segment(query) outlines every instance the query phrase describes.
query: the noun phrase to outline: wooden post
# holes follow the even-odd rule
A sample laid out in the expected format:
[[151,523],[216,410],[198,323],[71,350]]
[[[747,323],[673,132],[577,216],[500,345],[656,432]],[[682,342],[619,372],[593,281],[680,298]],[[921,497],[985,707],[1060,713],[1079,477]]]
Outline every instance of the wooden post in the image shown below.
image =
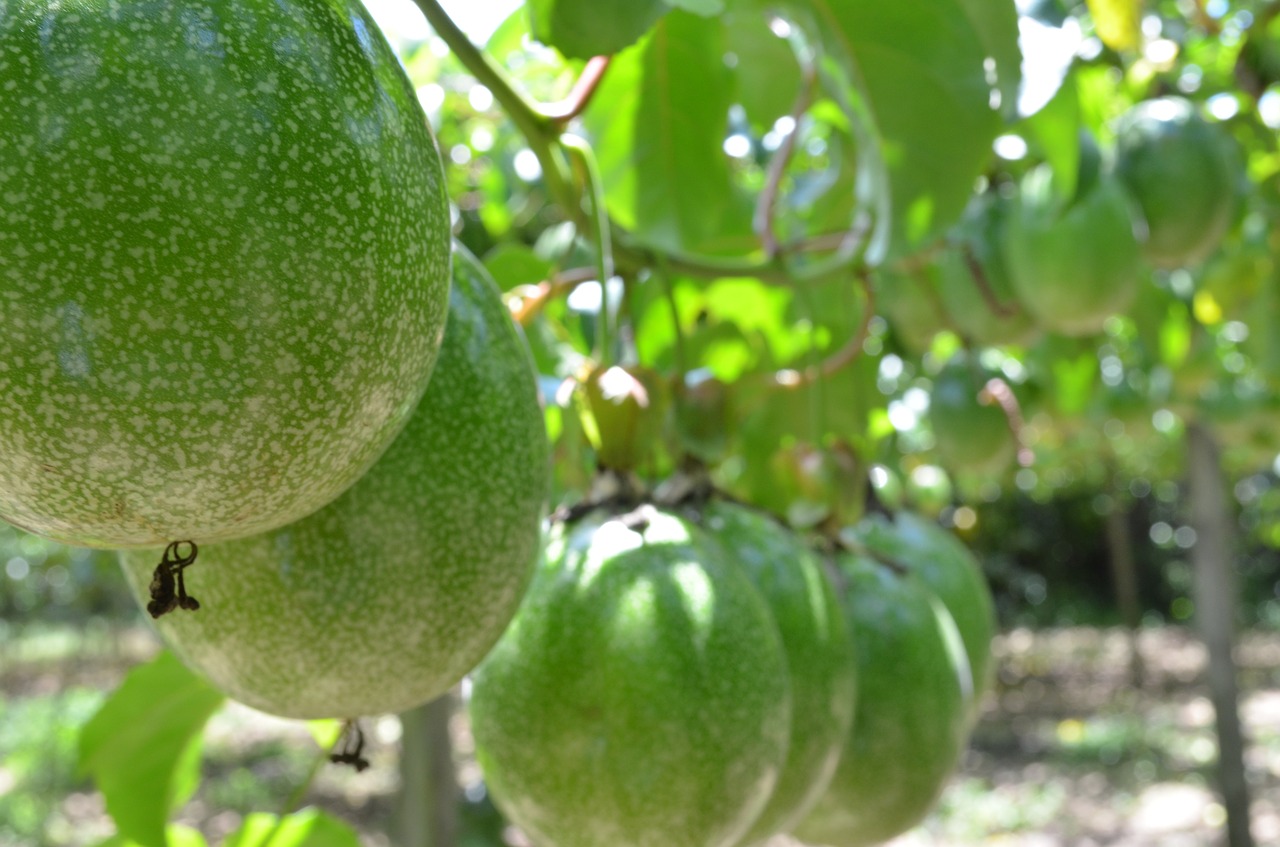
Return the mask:
[[1244,769],[1244,740],[1239,717],[1236,672],[1233,654],[1237,600],[1237,582],[1233,541],[1235,533],[1220,463],[1219,450],[1211,434],[1199,423],[1188,425],[1188,481],[1191,524],[1197,535],[1191,554],[1194,571],[1193,592],[1194,612],[1198,630],[1208,650],[1208,682],[1215,711],[1218,746],[1218,779],[1227,815],[1227,831],[1229,847],[1252,847],[1249,794]]
[[393,842],[400,847],[456,847],[458,839],[458,816],[459,790],[452,755],[449,726],[454,709],[454,695],[450,692],[427,704],[400,715],[402,728],[400,770],[401,774],[401,789],[398,796]]
[[1139,584],[1135,559],[1129,509],[1122,505],[1122,495],[1114,494],[1112,505],[1105,518],[1105,522],[1113,590],[1122,621],[1129,633],[1130,667],[1131,682],[1136,687],[1141,687],[1143,680],[1143,667],[1138,645],[1138,633],[1141,623],[1141,608],[1139,600]]

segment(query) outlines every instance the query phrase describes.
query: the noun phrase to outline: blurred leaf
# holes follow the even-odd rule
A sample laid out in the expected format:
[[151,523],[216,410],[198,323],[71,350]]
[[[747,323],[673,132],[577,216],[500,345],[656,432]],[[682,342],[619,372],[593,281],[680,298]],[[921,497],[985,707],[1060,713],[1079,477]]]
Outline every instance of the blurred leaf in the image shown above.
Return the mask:
[[1117,51],[1135,50],[1141,43],[1141,19],[1144,5],[1142,0],[1086,0],[1090,14],[1093,19],[1098,36],[1107,47]]
[[238,830],[228,837],[222,847],[264,847],[269,843],[270,847],[360,847],[359,837],[350,826],[317,809],[309,808],[285,817],[282,821],[277,815],[261,813],[249,815]]
[[1018,9],[1014,0],[960,0],[979,35],[983,48],[995,64],[996,88],[1000,96],[1000,111],[1007,116],[1015,115],[1021,79],[1022,56],[1018,40],[1019,36]]
[[549,278],[553,269],[553,264],[537,254],[530,248],[521,244],[504,243],[497,246],[483,257],[483,263],[503,291],[509,291],[519,285],[536,284]]
[[802,81],[799,67],[791,46],[771,30],[766,15],[739,9],[724,18],[726,47],[737,59],[732,72],[736,84],[735,99],[742,105],[748,120],[757,131],[767,132],[778,119],[790,113],[801,88]]
[[615,57],[584,118],[598,158],[609,211],[617,222],[647,244],[669,249],[715,249],[708,244],[720,235],[732,206],[732,191],[727,159],[723,151],[731,96],[731,78],[722,58],[725,50],[721,23],[678,10],[668,15],[642,43]]
[[707,17],[723,12],[725,7],[725,0],[665,0],[671,7],[684,10]]
[[567,57],[587,59],[597,55],[613,54],[633,44],[651,28],[670,8],[664,0],[528,0],[527,5],[533,35],[538,40],[557,49]]
[[1058,197],[1065,199],[1075,195],[1081,155],[1081,123],[1078,94],[1073,80],[1068,79],[1049,102],[1040,110],[1023,122],[1024,127],[1053,172],[1053,185]]
[[[166,829],[165,834],[171,847],[207,847],[207,842],[200,831],[192,827],[181,824],[170,824]],[[133,841],[121,835],[116,835],[96,845],[99,847],[139,847],[139,842]]]
[[166,847],[165,824],[171,811],[187,799],[198,781],[200,733],[207,720],[223,703],[225,696],[188,670],[174,655],[164,651],[150,663],[136,667],[82,730],[80,738],[80,768],[93,776],[120,834],[145,847]]
[[870,109],[882,138],[884,160],[889,168],[893,206],[894,254],[907,253],[958,220],[977,179],[991,157],[991,143],[1001,128],[1000,115],[991,108],[991,92],[984,65],[989,53],[1006,62],[1017,48],[1006,43],[1013,33],[996,18],[981,17],[981,34],[963,0],[922,0],[912,3],[886,3],[879,0],[792,0],[788,7],[800,10],[831,55],[848,57],[868,96]]

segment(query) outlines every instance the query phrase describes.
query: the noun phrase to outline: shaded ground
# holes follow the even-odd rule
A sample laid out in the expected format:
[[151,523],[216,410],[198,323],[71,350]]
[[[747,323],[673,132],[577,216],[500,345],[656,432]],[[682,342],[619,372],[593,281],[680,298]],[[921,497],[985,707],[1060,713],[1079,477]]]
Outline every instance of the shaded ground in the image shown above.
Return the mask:
[[[1213,711],[1201,682],[1205,653],[1188,632],[1173,628],[1144,631],[1139,638],[1140,682],[1136,685],[1128,636],[1120,631],[1084,629],[1008,632],[997,641],[998,682],[959,772],[926,825],[893,843],[895,847],[988,844],[1016,847],[1078,847],[1109,845],[1196,847],[1219,844],[1223,812],[1213,793]],[[94,844],[112,831],[100,797],[74,773],[75,733],[129,666],[152,654],[156,646],[147,630],[26,632],[0,642],[0,847]],[[304,776],[318,752],[303,724],[271,718],[233,705],[216,715],[206,735],[205,783],[180,817],[217,842],[250,811],[275,811]],[[1250,633],[1239,644],[1243,716],[1251,745],[1247,764],[1254,798],[1253,830],[1259,844],[1280,843],[1280,633]],[[370,722],[374,766],[360,775],[338,768],[324,768],[308,798],[357,825],[370,847],[390,844],[382,832],[391,815],[397,783],[399,720],[387,717]],[[502,826],[477,789],[478,772],[468,760],[465,720],[454,721],[462,779],[474,801],[466,806],[468,847],[500,846]]]

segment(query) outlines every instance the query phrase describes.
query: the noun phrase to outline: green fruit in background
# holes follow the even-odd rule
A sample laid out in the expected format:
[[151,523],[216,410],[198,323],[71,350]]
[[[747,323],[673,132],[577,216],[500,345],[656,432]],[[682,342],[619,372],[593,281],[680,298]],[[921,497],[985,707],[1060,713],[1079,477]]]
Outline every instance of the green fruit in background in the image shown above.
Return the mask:
[[1013,464],[1017,447],[1008,419],[998,403],[983,403],[980,397],[989,375],[979,364],[959,355],[948,362],[933,380],[928,416],[938,452],[947,466],[954,471],[968,471],[989,475],[1000,475]]
[[1237,186],[1243,174],[1226,131],[1201,117],[1193,103],[1181,97],[1166,97],[1140,102],[1120,117],[1116,127],[1117,155],[1115,173],[1137,203],[1147,230],[1142,246],[1143,255],[1157,267],[1176,268],[1200,263],[1220,244],[1231,224],[1237,205]]
[[924,464],[912,468],[907,477],[906,488],[906,503],[923,514],[935,517],[945,508],[951,504],[954,496],[954,487],[950,477],[944,469],[936,465]]
[[1125,311],[1135,298],[1144,273],[1129,200],[1118,182],[1104,178],[1072,204],[1063,208],[1054,195],[1049,170],[1041,165],[1027,174],[1005,229],[1003,252],[1013,289],[1029,314],[1045,329],[1064,335],[1087,335],[1100,331],[1109,316]]
[[880,271],[875,280],[875,300],[877,311],[887,319],[894,332],[909,352],[918,353],[927,350],[936,334],[948,328],[947,319],[937,292],[937,267],[930,266],[908,272]]
[[[981,347],[1024,344],[1034,340],[1040,331],[1018,301],[1011,284],[1001,248],[1009,202],[996,195],[985,195],[976,198],[962,223],[954,233],[958,243],[954,249],[947,250],[938,260],[938,294],[945,311],[959,334]],[[978,278],[969,258],[982,276]],[[983,293],[982,282],[986,284],[987,294]]]
[[478,760],[497,806],[540,847],[730,847],[738,842],[766,804],[786,761],[791,715],[791,697],[783,645],[767,605],[744,572],[712,538],[683,517],[644,506],[627,517],[589,516],[570,527],[557,527],[525,601],[510,628],[474,674],[469,710]]
[[107,547],[158,546],[175,539],[210,541],[264,532],[315,511],[356,481],[400,431],[424,389],[437,354],[447,308],[450,225],[440,158],[413,88],[372,20],[356,0],[142,2],[19,0],[0,15],[0,179],[6,203],[0,219],[0,300],[5,306],[0,340],[0,517],[33,532],[73,544]]
[[792,724],[786,765],[767,805],[741,844],[757,844],[797,823],[824,792],[833,775],[853,717],[856,688],[856,668],[852,645],[838,599],[820,560],[792,532],[765,515],[731,503],[713,503],[704,509],[702,524],[727,549],[729,556],[741,565],[770,606],[785,650],[792,694]]
[[955,624],[942,602],[919,580],[870,559],[847,554],[836,558],[842,581],[839,589],[857,655],[858,693],[854,722],[830,788],[792,834],[809,844],[851,847],[878,844],[918,825],[940,795],[961,754],[967,731],[965,692],[971,685]]
[[[262,711],[299,718],[349,717],[399,711],[426,701],[451,687],[487,653],[516,611],[541,545],[541,521],[549,483],[548,449],[529,354],[491,279],[473,258],[459,250],[455,257],[449,321],[436,374],[407,427],[367,475],[331,505],[292,525],[248,539],[201,546],[198,561],[186,573],[187,588],[202,604],[197,611],[177,610],[157,620],[159,631],[184,661],[232,696]],[[157,557],[153,550],[122,553],[124,572],[137,599],[144,601]]]
[[993,597],[981,565],[969,548],[956,536],[933,521],[908,512],[899,512],[892,521],[882,517],[869,517],[855,527],[853,535],[873,555],[901,565],[922,582],[941,600],[953,618],[964,646],[973,687],[970,693],[968,713],[971,721],[978,717],[984,696],[992,684],[995,669],[992,662],[991,643],[997,630]]

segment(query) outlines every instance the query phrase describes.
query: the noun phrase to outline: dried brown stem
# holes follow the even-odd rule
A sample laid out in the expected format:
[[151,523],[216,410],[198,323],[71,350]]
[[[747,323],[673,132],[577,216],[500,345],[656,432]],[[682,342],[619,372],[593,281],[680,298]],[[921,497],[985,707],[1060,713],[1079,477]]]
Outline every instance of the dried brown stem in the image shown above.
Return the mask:
[[518,286],[507,293],[506,300],[508,308],[516,322],[524,326],[533,320],[551,300],[571,292],[580,284],[595,279],[598,275],[595,268],[581,267],[563,271],[549,279],[538,283]]
[[1002,378],[996,377],[987,381],[979,396],[979,400],[984,404],[996,403],[1004,414],[1017,446],[1017,462],[1022,467],[1030,467],[1034,462],[1034,453],[1025,441],[1024,422],[1018,401],[1010,386]]

